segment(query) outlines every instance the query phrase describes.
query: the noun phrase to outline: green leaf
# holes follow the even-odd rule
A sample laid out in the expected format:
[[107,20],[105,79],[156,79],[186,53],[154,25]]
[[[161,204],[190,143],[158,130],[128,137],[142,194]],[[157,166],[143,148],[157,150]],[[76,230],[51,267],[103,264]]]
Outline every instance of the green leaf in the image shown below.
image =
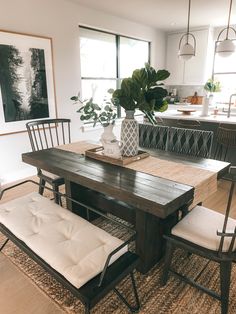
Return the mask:
[[166,79],[170,76],[170,73],[166,70],[158,70],[156,73],[156,82],[158,81],[162,81]]
[[112,111],[111,107],[108,105],[107,104],[104,108],[104,110],[110,112],[108,111]]
[[69,99],[73,101],[78,101],[79,99],[79,97],[77,96],[73,96]]
[[148,79],[147,73],[145,68],[141,68],[141,69],[134,70],[132,76],[133,82],[135,82],[139,87],[143,88],[147,85]]

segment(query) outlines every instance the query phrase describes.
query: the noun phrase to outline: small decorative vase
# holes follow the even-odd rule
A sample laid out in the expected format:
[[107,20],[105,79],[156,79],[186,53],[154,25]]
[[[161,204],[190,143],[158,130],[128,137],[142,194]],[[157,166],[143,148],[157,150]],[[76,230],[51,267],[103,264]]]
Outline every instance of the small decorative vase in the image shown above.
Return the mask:
[[122,156],[128,156],[126,157],[135,156],[138,154],[139,140],[139,130],[138,123],[134,118],[134,111],[130,110],[127,110],[125,119],[122,121],[121,128],[121,134],[122,152]]
[[112,124],[107,125],[109,126],[104,127],[104,130],[101,136],[100,141],[102,144],[104,149],[103,154],[104,152],[104,155],[110,156],[112,155],[111,151],[111,147],[114,147],[114,143],[117,142],[116,137],[113,132],[113,129],[114,125]]
[[101,139],[100,140],[103,145],[107,143],[109,144],[110,143],[116,140],[116,136],[114,135],[113,130],[114,125],[112,124],[107,125],[109,126],[104,127],[104,130],[101,136]]
[[209,100],[211,100],[207,97],[205,97],[202,105],[202,111],[201,116],[208,116],[209,106]]

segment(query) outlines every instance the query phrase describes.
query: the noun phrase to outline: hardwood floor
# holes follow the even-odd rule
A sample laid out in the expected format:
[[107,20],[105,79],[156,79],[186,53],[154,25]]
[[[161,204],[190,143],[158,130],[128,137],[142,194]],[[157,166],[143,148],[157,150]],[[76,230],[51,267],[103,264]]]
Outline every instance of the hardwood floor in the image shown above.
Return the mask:
[[[0,272],[1,276],[0,291],[0,313],[9,314],[60,314],[65,313],[57,307],[57,305],[48,298],[21,272],[7,259],[4,255],[0,254]],[[221,180],[218,184],[218,191],[207,200],[203,205],[218,211],[224,213],[226,204],[228,189],[229,191],[229,182]],[[6,193],[4,198],[0,203],[4,203],[5,202],[36,190],[37,192],[37,187],[29,183],[19,187],[13,191],[11,190]],[[236,192],[235,190],[231,214],[232,218],[236,218]],[[35,177],[33,179],[38,180]]]

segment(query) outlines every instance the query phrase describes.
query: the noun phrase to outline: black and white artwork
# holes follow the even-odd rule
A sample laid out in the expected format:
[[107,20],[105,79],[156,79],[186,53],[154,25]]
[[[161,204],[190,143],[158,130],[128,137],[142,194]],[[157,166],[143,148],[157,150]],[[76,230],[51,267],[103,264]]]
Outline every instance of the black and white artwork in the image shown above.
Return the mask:
[[55,103],[52,66],[51,38],[44,38],[28,35],[18,34],[0,31],[0,121],[0,133],[1,135],[24,130],[27,121],[36,119],[55,118]]

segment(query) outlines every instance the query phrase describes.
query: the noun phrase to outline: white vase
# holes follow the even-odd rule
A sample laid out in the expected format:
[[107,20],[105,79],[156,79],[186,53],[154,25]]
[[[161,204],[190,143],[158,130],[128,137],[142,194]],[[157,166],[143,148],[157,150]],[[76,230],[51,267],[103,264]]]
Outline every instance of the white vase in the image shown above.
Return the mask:
[[107,125],[109,126],[104,127],[104,130],[101,136],[100,141],[102,144],[104,149],[103,150],[103,154],[107,156],[111,156],[112,157],[113,153],[116,157],[118,154],[116,146],[116,141],[117,143],[116,137],[113,132],[113,129],[114,125],[112,124]]
[[101,134],[101,138],[100,140],[103,145],[107,143],[111,143],[111,142],[116,140],[116,136],[114,135],[113,130],[114,125],[112,124],[107,125],[109,126],[104,127],[102,135]]
[[138,123],[134,118],[134,111],[128,110],[127,109],[125,118],[122,122],[121,127],[121,135],[122,151],[122,155],[128,157],[132,156],[136,156],[138,154],[139,140],[139,128]]
[[203,101],[202,107],[202,111],[201,116],[208,116],[209,108],[209,100],[211,100],[207,97],[205,97]]

